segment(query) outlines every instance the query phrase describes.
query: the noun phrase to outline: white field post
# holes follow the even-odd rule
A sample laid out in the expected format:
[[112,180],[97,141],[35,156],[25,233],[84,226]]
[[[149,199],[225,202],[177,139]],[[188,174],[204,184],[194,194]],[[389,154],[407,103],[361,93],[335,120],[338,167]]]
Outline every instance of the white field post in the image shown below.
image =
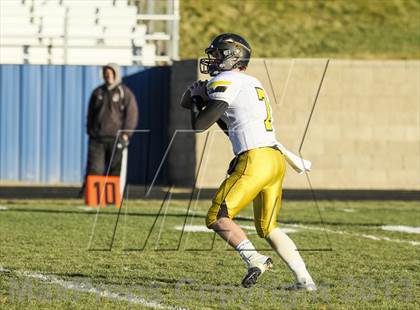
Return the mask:
[[123,194],[124,196],[124,190],[126,183],[127,175],[127,171],[128,153],[128,147],[124,147],[123,151],[122,152],[121,173],[120,171],[120,192],[121,198]]

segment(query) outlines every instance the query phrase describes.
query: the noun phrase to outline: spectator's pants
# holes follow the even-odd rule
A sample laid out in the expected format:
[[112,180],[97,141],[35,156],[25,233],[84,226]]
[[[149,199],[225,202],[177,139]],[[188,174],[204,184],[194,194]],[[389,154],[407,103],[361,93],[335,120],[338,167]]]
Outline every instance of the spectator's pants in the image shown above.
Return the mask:
[[89,141],[88,154],[87,171],[87,175],[102,175],[106,174],[109,168],[109,176],[119,176],[121,171],[122,151],[123,149],[116,146],[114,152],[115,139],[96,139],[90,138]]

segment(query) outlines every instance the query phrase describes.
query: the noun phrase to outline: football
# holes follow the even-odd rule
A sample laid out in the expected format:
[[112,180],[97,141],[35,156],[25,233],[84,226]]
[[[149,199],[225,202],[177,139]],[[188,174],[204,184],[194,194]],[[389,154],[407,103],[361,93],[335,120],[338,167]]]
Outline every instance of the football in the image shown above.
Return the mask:
[[187,109],[191,109],[193,103],[190,90],[188,89],[183,93],[180,104],[183,108]]

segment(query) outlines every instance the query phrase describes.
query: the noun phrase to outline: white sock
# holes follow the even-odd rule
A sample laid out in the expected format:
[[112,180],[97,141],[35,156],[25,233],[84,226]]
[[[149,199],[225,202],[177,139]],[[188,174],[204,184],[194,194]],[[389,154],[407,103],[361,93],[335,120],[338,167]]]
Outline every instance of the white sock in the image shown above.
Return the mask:
[[292,240],[284,233],[278,228],[276,228],[270,232],[266,239],[279,256],[284,260],[290,269],[293,273],[298,283],[314,284],[312,278],[307,270],[304,262],[302,258],[297,250],[296,246]]
[[246,263],[248,267],[256,261],[260,259],[260,258],[264,256],[257,252],[254,246],[250,240],[246,239],[240,243],[236,248],[244,262]]

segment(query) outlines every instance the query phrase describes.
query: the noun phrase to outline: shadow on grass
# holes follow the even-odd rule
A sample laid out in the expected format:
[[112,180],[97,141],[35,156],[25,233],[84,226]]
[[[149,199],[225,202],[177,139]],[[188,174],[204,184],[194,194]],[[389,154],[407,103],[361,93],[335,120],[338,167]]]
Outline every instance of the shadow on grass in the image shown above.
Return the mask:
[[[316,225],[346,226],[371,226],[378,227],[384,225],[384,223],[357,223],[320,221],[306,221],[287,220],[283,221],[277,221],[281,224]],[[21,208],[17,209],[13,208],[14,209],[3,210],[4,213],[11,212],[18,212],[41,213],[63,214],[84,215],[90,215],[88,216],[96,215],[96,208],[92,212],[69,210],[61,210],[41,209]],[[155,217],[159,214],[155,213],[130,212],[123,215],[125,216],[144,217]],[[167,213],[166,216],[169,217],[184,218],[186,213]],[[118,215],[118,211],[107,211],[99,213],[102,216],[113,216]],[[254,222],[253,218],[241,217],[236,217],[235,220],[249,222]],[[194,218],[200,218],[204,219],[207,217],[204,215],[196,215],[195,213]],[[162,214],[159,216],[164,216]]]

